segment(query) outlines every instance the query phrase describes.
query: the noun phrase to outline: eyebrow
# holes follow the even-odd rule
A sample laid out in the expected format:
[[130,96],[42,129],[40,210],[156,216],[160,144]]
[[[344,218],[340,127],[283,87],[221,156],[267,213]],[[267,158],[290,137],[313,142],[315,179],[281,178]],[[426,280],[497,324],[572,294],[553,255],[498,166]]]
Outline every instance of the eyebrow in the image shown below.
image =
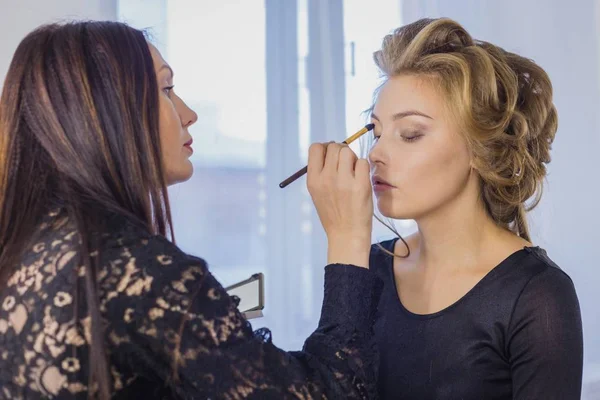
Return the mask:
[[166,69],[170,72],[172,78],[173,76],[174,78],[174,73],[172,69],[169,65],[165,64],[164,64],[159,68],[159,72]]
[[[395,121],[409,116],[418,116],[430,119],[434,119],[428,115],[423,113],[416,110],[406,110],[408,111],[399,112],[393,115],[391,119]],[[371,118],[381,122],[379,118],[373,113],[371,113]]]

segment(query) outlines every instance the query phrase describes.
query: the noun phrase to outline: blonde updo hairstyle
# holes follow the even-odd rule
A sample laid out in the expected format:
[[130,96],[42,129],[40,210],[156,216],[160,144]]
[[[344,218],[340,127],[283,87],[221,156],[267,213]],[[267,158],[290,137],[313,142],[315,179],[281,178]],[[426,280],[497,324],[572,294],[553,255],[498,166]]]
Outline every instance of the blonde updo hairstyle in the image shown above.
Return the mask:
[[547,73],[532,61],[486,42],[473,39],[461,25],[450,19],[422,19],[397,29],[384,38],[381,49],[374,53],[374,59],[385,79],[408,73],[428,79],[445,95],[450,114],[453,115],[471,150],[473,167],[480,176],[482,201],[491,218],[500,226],[529,241],[530,235],[525,214],[539,204],[547,165],[550,161],[550,151],[557,129],[557,114],[553,101],[553,89]]

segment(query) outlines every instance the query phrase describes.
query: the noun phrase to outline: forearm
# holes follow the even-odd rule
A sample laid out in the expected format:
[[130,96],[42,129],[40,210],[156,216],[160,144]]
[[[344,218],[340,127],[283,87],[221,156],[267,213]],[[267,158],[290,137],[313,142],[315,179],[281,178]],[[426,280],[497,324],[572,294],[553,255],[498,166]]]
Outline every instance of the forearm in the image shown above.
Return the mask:
[[327,261],[328,265],[337,264],[351,265],[365,268],[369,268],[369,259],[371,243],[370,242],[370,237],[349,236],[340,236],[330,237],[328,241],[328,254]]

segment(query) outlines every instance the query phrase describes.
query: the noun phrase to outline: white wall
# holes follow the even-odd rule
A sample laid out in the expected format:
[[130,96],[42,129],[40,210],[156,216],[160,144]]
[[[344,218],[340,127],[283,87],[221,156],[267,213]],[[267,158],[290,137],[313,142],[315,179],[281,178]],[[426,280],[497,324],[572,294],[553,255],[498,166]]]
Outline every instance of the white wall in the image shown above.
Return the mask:
[[117,16],[117,0],[54,0],[50,1],[30,0],[0,0],[0,89],[3,85],[5,76],[16,47],[25,35],[40,25],[46,23],[69,19],[91,19],[114,20]]

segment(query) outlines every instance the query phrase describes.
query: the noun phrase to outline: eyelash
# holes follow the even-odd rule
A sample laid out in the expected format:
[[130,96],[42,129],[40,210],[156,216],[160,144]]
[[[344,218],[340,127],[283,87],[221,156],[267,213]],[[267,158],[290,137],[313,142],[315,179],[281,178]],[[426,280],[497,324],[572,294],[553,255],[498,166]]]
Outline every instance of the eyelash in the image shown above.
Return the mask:
[[[401,136],[403,141],[408,142],[413,142],[417,140],[421,137],[424,136],[420,133],[415,131],[410,133],[411,136]],[[380,137],[381,136],[372,135],[374,136],[374,140],[377,141]]]
[[413,142],[419,139],[423,135],[417,132],[414,132],[410,134],[412,136],[402,136],[402,139],[407,142]]
[[168,95],[166,96],[169,96],[174,87],[174,85],[166,87],[162,90]]

